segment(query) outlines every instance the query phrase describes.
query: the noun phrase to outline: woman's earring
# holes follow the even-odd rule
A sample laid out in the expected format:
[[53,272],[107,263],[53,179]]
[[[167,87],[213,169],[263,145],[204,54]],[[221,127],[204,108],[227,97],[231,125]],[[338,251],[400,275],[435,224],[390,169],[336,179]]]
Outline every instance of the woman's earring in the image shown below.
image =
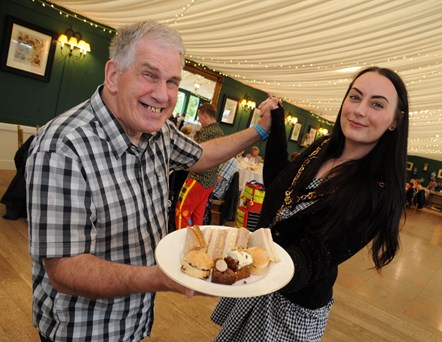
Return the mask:
[[394,131],[396,127],[393,125],[388,128],[390,131]]

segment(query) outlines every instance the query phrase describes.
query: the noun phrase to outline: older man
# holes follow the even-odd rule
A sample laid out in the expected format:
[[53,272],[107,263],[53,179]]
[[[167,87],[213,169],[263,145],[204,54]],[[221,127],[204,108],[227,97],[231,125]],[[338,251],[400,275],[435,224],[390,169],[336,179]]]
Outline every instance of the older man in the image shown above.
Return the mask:
[[176,104],[185,54],[180,35],[172,29],[154,22],[143,22],[121,28],[110,45],[110,58],[105,67],[105,81],[88,100],[54,119],[39,131],[31,147],[27,168],[27,205],[29,221],[30,251],[32,258],[33,298],[33,321],[41,336],[42,341],[138,341],[149,335],[153,322],[153,304],[155,291],[176,291],[190,296],[194,293],[168,278],[155,263],[154,248],[167,231],[168,169],[183,169],[199,172],[218,165],[267,134],[271,124],[270,113],[264,115],[259,126],[199,145],[179,132],[168,119]]

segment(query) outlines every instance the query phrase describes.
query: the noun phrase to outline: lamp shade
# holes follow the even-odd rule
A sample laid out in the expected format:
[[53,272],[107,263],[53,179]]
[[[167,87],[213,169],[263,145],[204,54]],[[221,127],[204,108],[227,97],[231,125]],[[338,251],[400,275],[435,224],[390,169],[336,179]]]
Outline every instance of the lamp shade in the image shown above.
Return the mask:
[[247,100],[247,106],[252,109],[254,109],[256,107],[256,103],[253,101],[249,100],[248,102]]
[[68,38],[65,34],[61,34],[58,39],[58,43],[59,42],[63,45],[67,43],[68,42]]
[[73,48],[78,46],[78,42],[76,37],[71,36],[69,39],[68,44]]
[[85,42],[84,40],[80,40],[80,41],[77,46],[79,49],[80,47],[81,52],[83,53],[90,52],[90,44]]

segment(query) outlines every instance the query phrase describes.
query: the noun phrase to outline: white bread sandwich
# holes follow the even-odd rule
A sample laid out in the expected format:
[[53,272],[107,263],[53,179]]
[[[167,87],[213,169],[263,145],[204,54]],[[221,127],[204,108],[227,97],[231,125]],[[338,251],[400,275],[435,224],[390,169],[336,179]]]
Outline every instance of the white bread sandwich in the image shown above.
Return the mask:
[[206,234],[207,244],[207,252],[210,257],[214,260],[218,259],[222,259],[223,257],[225,242],[227,235],[227,229],[211,229],[209,230],[211,231]]
[[248,243],[250,234],[250,232],[248,229],[244,228],[238,228],[237,231],[237,238],[234,249],[239,249],[237,250],[245,249],[248,247]]
[[191,250],[184,255],[181,270],[185,273],[193,277],[201,279],[206,279],[208,278],[213,267],[214,263],[207,253],[201,250]]
[[205,250],[207,246],[206,241],[200,228],[198,225],[194,225],[196,226],[190,226],[186,228],[186,235],[184,247],[184,254],[192,250],[197,249]]
[[275,248],[270,229],[268,228],[260,228],[250,234],[249,239],[248,247],[259,247],[265,250],[269,256],[270,261],[276,263],[280,261],[280,259]]
[[269,264],[270,260],[268,253],[263,249],[259,247],[251,247],[246,250],[246,252],[247,252],[251,255],[253,260],[251,270],[251,274],[257,275],[261,275],[265,273]]
[[227,257],[228,253],[236,248],[236,244],[238,232],[239,229],[235,228],[229,228],[231,229],[227,229],[224,246],[223,253],[222,257],[224,258]]

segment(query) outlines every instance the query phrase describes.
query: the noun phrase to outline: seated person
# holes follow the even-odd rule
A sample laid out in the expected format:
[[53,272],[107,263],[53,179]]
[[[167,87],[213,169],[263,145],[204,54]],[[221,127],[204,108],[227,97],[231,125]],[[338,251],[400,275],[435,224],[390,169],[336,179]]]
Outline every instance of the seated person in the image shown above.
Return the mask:
[[236,155],[236,156],[237,159],[241,159],[245,157],[245,153],[244,152],[246,151],[242,150],[241,152]]
[[407,206],[413,205],[414,199],[415,194],[417,193],[416,180],[414,179],[410,179],[410,180],[406,185],[406,202]]
[[426,201],[426,189],[420,184],[420,180],[415,179],[411,179],[409,183],[410,183],[409,187],[406,191],[406,200],[407,206],[411,205],[416,204],[418,209],[422,209]]
[[223,200],[226,192],[231,182],[234,173],[238,171],[238,164],[236,158],[232,158],[221,164],[218,175],[217,179],[217,183],[211,195],[212,198],[220,200]]
[[424,207],[427,197],[426,193],[428,190],[424,187],[421,185],[421,181],[419,180],[415,181],[417,182],[416,189],[417,187],[416,201],[417,207],[418,209],[422,209]]
[[252,146],[249,154],[246,155],[246,159],[247,158],[251,161],[257,164],[261,162],[261,157],[259,156],[260,150],[257,146]]
[[221,164],[218,175],[217,179],[217,183],[214,189],[207,202],[203,223],[207,225],[211,224],[211,210],[213,202],[213,199],[219,200],[223,200],[231,182],[234,174],[238,171],[238,164],[236,158],[232,158]]
[[431,177],[431,179],[429,183],[426,188],[430,191],[436,191],[436,186],[437,188],[438,184],[436,181],[435,177]]
[[192,136],[193,131],[191,126],[183,126],[180,130],[182,133],[189,137],[193,137]]

